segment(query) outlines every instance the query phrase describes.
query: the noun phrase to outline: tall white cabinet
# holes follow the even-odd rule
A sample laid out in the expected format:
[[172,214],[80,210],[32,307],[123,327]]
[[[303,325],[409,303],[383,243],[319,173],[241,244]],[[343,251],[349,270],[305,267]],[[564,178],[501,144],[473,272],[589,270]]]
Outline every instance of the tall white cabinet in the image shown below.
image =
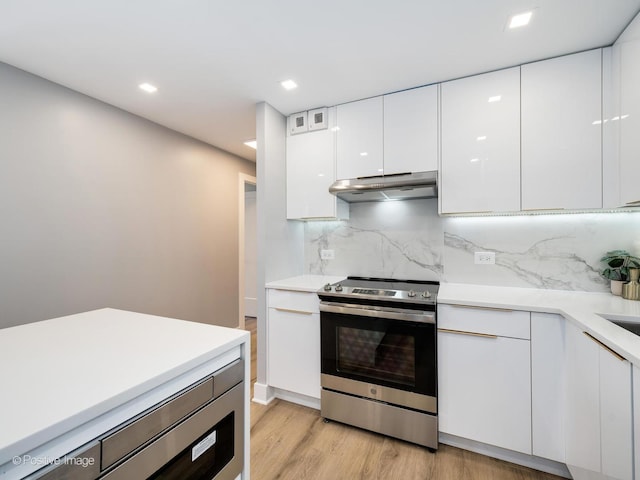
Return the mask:
[[524,65],[522,67],[521,101],[522,115],[522,210],[565,209],[596,209],[602,206],[602,49],[585,52]]
[[440,207],[441,213],[494,212],[520,211],[520,66],[504,70],[443,83],[441,87],[441,158]]

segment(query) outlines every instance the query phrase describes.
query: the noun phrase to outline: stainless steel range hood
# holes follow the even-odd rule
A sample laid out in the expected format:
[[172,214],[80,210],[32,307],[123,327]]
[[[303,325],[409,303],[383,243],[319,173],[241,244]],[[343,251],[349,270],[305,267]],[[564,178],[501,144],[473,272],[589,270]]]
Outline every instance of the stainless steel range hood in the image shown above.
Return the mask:
[[437,197],[437,171],[419,172],[354,178],[356,179],[339,180],[333,183],[329,189],[329,192],[349,203],[394,200],[402,200]]

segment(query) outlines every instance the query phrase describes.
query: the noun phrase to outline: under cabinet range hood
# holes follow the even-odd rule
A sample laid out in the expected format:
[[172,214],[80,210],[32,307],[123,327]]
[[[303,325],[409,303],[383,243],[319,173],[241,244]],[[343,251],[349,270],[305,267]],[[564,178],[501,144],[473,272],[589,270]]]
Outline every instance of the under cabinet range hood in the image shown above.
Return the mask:
[[341,199],[350,203],[395,200],[404,200],[437,197],[437,172],[433,171],[423,172],[405,173],[365,177],[360,177],[353,179],[338,180],[331,185],[328,191]]

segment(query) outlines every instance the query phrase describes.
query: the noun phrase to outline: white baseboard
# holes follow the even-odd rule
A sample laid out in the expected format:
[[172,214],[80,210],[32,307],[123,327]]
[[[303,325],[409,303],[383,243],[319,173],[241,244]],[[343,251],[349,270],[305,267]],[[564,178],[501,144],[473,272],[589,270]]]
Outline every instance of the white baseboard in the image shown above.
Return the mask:
[[253,402],[264,405],[268,405],[275,398],[273,388],[265,384],[254,382],[254,395],[252,399]]
[[257,317],[257,298],[245,297],[244,300],[244,315],[246,316],[253,317]]
[[289,402],[294,403],[318,410],[320,410],[320,399],[313,397],[284,390],[276,388],[273,388],[274,393],[275,397]]
[[439,442],[448,445],[467,450],[487,456],[512,463],[566,478],[572,478],[566,465],[550,460],[509,450],[475,441],[440,432],[439,435]]
[[254,395],[252,399],[253,402],[263,405],[267,405],[273,401],[276,398],[318,410],[320,410],[320,400],[321,399],[273,387],[265,384],[255,383],[254,384]]

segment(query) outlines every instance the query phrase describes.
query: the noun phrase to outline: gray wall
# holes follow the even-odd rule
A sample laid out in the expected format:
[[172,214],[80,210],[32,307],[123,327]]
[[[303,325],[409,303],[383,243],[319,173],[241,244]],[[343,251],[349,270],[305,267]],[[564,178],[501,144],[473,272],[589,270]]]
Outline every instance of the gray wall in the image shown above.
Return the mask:
[[255,164],[0,62],[0,284],[0,328],[103,307],[111,307],[234,327],[238,324],[238,172],[255,175]]
[[258,318],[257,322],[258,336],[257,354],[258,359],[257,383],[266,384],[266,318],[265,283],[302,274],[304,266],[304,234],[302,222],[286,221],[286,167],[285,154],[286,118],[271,106],[263,102],[256,106],[256,133],[258,145],[257,154],[257,204],[258,228],[257,232],[258,258],[257,276],[258,284]]

